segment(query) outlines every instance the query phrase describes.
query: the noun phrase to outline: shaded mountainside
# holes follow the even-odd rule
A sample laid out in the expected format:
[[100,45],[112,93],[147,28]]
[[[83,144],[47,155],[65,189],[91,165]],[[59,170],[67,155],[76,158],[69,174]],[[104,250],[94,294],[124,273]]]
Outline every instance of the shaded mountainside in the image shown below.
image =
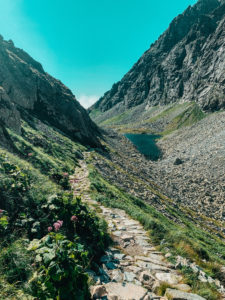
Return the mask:
[[125,75],[121,81],[113,85],[112,89],[106,93],[100,100],[89,109],[92,114],[94,120],[98,121],[98,116],[101,115],[106,119],[110,117],[115,116],[125,111],[130,108],[143,104],[143,110],[159,104],[167,104],[178,101],[196,101],[204,110],[213,111],[221,109],[225,107],[224,87],[225,77],[224,73],[225,61],[224,40],[225,6],[224,1],[212,0],[200,0],[193,7],[189,6],[184,12],[173,20],[169,27],[150,48],[143,55],[130,71]]
[[[12,41],[4,41],[1,36],[0,41],[0,111],[1,133],[4,133],[4,125],[14,130],[19,134],[21,133],[21,120],[25,115],[34,116],[38,119],[60,130],[75,140],[87,144],[94,146],[98,144],[97,139],[98,131],[97,127],[90,119],[84,108],[78,102],[70,90],[58,80],[57,80],[45,72],[40,64],[33,59],[24,51],[15,47]],[[3,139],[4,134],[1,134]]]

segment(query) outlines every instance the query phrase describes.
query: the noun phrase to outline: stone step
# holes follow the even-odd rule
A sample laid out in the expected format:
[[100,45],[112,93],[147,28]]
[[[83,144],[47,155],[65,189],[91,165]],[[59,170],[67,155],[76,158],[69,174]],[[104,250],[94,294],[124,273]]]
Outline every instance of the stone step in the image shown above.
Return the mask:
[[113,283],[113,282],[105,285],[106,290],[108,298],[110,299],[125,300],[131,300],[129,299],[136,300],[142,300],[147,296],[148,290],[140,286],[134,284],[128,283],[122,283],[124,284],[118,283]]

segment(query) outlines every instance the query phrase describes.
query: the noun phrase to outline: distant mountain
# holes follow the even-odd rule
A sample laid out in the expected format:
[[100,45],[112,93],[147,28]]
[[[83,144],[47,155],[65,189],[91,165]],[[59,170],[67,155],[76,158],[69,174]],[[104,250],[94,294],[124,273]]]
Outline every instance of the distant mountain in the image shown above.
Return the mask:
[[193,7],[189,6],[182,14],[177,16],[172,22],[169,27],[150,48],[143,55],[127,74],[117,83],[95,104],[89,110],[90,112],[97,111],[103,113],[107,111],[112,110],[110,117],[119,114],[127,109],[142,104],[146,104],[146,107],[166,104],[178,101],[196,101],[204,110],[211,111],[219,110],[225,108],[225,89],[224,89],[225,77],[225,1],[213,0],[200,0]]
[[41,65],[22,50],[15,47],[12,41],[5,41],[0,36],[0,125],[0,132],[3,142],[4,138],[4,126],[8,127],[20,134],[21,126],[21,121],[25,116],[34,117],[58,129],[73,139],[82,143],[95,146],[98,144],[97,139],[98,131],[97,127],[90,119],[85,109],[81,106],[72,93],[67,87],[44,71]]

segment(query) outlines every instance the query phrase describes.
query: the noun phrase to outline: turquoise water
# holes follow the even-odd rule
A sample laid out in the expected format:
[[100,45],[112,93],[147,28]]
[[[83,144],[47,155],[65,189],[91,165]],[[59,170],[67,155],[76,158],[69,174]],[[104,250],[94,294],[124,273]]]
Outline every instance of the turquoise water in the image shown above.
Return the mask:
[[141,153],[147,158],[152,160],[156,160],[160,158],[161,152],[159,148],[156,143],[156,139],[160,138],[160,136],[159,135],[143,134],[125,134],[125,135],[136,147],[139,151]]

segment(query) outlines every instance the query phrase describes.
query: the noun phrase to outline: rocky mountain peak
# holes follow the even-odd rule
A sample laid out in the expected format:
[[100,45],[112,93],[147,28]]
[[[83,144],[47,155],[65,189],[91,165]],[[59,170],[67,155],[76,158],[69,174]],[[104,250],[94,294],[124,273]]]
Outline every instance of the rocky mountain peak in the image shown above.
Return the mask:
[[90,110],[97,109],[103,112],[107,111],[112,108],[115,108],[115,114],[121,113],[124,109],[136,106],[143,103],[149,106],[161,105],[179,101],[196,101],[204,110],[213,111],[225,108],[224,85],[225,77],[223,72],[225,64],[224,45],[225,0],[199,0],[194,6],[190,6],[185,10],[183,14],[178,15],[171,23],[168,28],[150,48],[143,55],[128,73],[105,94]]
[[20,124],[25,114],[32,115],[39,119],[60,130],[74,139],[86,144],[97,145],[98,130],[96,125],[91,121],[86,111],[79,103],[71,91],[63,84],[58,80],[54,78],[44,71],[42,65],[31,57],[24,51],[15,47],[12,41],[5,41],[1,35],[0,40],[0,121],[3,126],[7,126],[13,129],[18,133],[20,132]]

